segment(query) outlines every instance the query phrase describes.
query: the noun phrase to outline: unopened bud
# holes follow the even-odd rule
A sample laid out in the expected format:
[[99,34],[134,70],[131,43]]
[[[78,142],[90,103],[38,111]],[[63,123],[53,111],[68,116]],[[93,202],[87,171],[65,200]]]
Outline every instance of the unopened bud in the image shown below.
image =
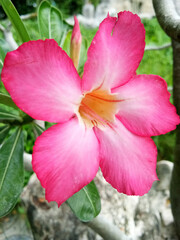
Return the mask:
[[77,69],[79,62],[80,53],[82,38],[79,26],[79,24],[78,20],[76,16],[74,16],[74,20],[75,22],[74,27],[72,32],[71,41],[70,52],[70,56],[74,64],[74,65],[76,68]]

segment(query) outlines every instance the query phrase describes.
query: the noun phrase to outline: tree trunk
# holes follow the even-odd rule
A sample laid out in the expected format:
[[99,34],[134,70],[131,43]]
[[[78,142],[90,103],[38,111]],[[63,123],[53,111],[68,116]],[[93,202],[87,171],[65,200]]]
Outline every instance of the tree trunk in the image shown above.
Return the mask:
[[[171,200],[172,210],[174,217],[176,228],[179,237],[180,239],[180,124],[177,128],[176,133],[176,141],[174,159],[174,167],[171,182],[171,190],[170,188]],[[174,40],[172,41],[173,51],[173,94],[174,104],[176,107],[178,115],[180,115],[180,43]]]
[[[153,4],[156,14],[158,20],[161,26],[166,33],[172,38],[173,56],[173,91],[174,105],[176,106],[177,112],[180,116],[180,0],[153,0]],[[172,175],[170,191],[171,196],[171,200],[172,210],[176,227],[176,231],[180,239],[180,124],[176,131],[176,141],[174,157],[174,167]]]

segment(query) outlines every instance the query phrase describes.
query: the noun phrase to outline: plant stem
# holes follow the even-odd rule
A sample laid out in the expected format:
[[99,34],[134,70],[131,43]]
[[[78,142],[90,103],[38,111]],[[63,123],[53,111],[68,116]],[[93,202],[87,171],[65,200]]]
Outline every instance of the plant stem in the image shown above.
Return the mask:
[[102,236],[104,240],[132,240],[132,238],[130,238],[123,233],[120,229],[109,221],[101,214],[98,215],[98,216],[91,221],[87,223],[86,224],[97,233],[101,236]]
[[[177,108],[177,112],[180,116],[180,0],[153,0],[154,10],[155,8],[156,15],[161,26],[166,33],[172,38],[173,54],[173,92],[174,104]],[[177,233],[180,238],[180,124],[177,128],[176,143],[175,147],[174,162],[174,167],[172,175],[170,191],[171,197],[171,205],[175,223]]]
[[[180,126],[179,124],[176,130],[176,141],[174,157],[174,167],[172,175],[170,192],[171,198],[171,200],[172,210],[175,222],[177,232],[180,238]],[[180,43],[179,43],[174,40],[172,41],[173,49],[173,94],[174,104],[177,108],[177,112],[180,116]]]

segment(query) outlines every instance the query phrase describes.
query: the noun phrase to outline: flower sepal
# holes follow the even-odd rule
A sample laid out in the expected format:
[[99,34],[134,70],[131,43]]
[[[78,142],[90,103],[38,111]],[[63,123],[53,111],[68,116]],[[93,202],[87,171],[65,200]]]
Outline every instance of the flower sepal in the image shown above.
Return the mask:
[[76,69],[78,68],[80,53],[81,48],[82,38],[81,34],[78,20],[76,16],[74,16],[74,20],[75,22],[74,27],[72,33],[71,39],[70,52],[70,56],[73,62],[75,67],[76,67]]

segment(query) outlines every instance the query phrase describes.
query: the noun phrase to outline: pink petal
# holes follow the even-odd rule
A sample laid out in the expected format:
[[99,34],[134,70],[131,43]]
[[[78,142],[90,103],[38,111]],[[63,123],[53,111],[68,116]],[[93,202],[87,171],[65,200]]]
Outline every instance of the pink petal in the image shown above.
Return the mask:
[[123,100],[119,104],[119,111],[117,116],[121,121],[129,130],[138,135],[145,136],[151,136],[155,135],[164,134],[176,128],[176,125],[180,123],[180,119],[176,112],[175,108],[169,101],[170,94],[167,90],[167,85],[165,81],[161,77],[154,75],[137,75],[130,81],[126,84],[114,90],[117,94],[118,92],[119,98]]
[[81,80],[76,70],[73,65],[72,61],[62,49],[57,44],[53,39],[44,41],[40,40],[27,42],[22,45],[16,50],[8,53],[6,57],[1,77],[5,87],[10,94],[13,100],[17,105],[20,108],[25,112],[34,118],[47,121],[54,122],[64,121],[68,119],[73,115],[74,111],[77,107],[77,105],[80,101],[81,87],[80,88]]
[[87,62],[85,63],[83,79],[83,89],[89,92],[92,88],[96,88],[102,85],[102,88],[107,89],[118,87],[126,82],[134,75],[139,64],[143,56],[145,44],[145,32],[144,27],[139,17],[129,12],[120,12],[118,15],[118,19],[108,16],[100,25],[99,30],[96,34],[92,42],[88,52]]
[[100,143],[100,166],[103,174],[107,182],[108,182],[115,188],[120,192],[129,195],[143,195],[149,191],[152,185],[153,181],[157,180],[156,169],[156,160],[157,152],[155,144],[151,138],[137,136],[127,130],[121,122],[117,119],[115,128],[113,129],[110,128],[103,131],[96,129],[95,132]]
[[33,151],[33,162],[32,160],[33,169],[46,191],[46,199],[49,201],[56,201],[59,206],[71,196],[93,180],[98,170],[99,166],[99,160],[98,156],[99,152],[99,146],[98,141],[92,129],[85,129],[84,125],[80,125],[76,118],[72,118],[71,120],[67,122],[62,124],[58,124],[53,126],[44,132],[41,136],[37,138]]

